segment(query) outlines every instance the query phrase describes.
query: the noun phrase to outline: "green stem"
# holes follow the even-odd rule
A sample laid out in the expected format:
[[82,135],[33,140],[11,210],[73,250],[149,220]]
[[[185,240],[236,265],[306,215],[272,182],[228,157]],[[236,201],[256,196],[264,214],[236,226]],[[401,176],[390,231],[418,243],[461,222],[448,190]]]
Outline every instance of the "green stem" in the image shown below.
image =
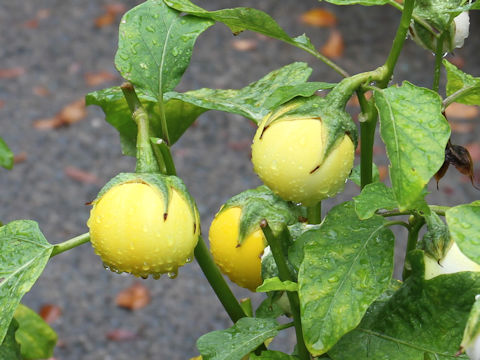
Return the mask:
[[202,237],[200,237],[197,245],[194,251],[195,257],[202,270],[215,293],[231,319],[234,323],[246,315],[244,311],[232,292],[213,260],[207,247]]
[[279,331],[289,328],[294,326],[294,322],[288,322],[290,323],[283,324],[278,326],[277,329]]
[[442,111],[446,111],[445,110],[451,103],[455,102],[458,98],[466,95],[472,91],[480,89],[478,85],[474,86],[468,86],[464,87],[453,93],[449,96],[443,100],[443,106]]
[[[388,211],[380,213],[378,214],[384,217],[389,217],[405,215],[413,215],[412,211],[406,210],[408,211],[404,211],[392,210],[393,211]],[[451,208],[447,206],[429,205],[430,210],[441,216],[445,216],[445,212]]]
[[168,129],[166,117],[165,112],[163,97],[163,92],[160,92],[159,99],[158,103],[160,116],[160,120],[162,132],[162,138],[166,143],[169,147],[171,144]]
[[322,219],[321,210],[321,201],[315,205],[308,207],[307,208],[307,217],[309,224],[320,224]]
[[162,139],[153,137],[150,139],[154,153],[154,154],[158,162],[163,164],[165,169],[165,173],[169,175],[176,175],[176,169],[171,153],[170,149],[166,143]]
[[128,82],[121,85],[121,89],[129,107],[132,112],[132,117],[137,125],[136,158],[137,158],[136,169],[136,173],[155,173],[160,171],[160,169],[154,155],[149,139],[149,121],[148,114],[143,107],[138,97],[132,84]]
[[[280,281],[295,281],[295,278],[287,264],[283,250],[282,243],[287,243],[290,236],[286,227],[284,227],[278,236],[274,235],[266,220],[263,220],[260,225],[266,239],[269,245],[277,267],[279,275]],[[297,349],[301,360],[310,360],[310,355],[303,340],[303,332],[301,324],[299,298],[297,292],[291,292],[287,291],[287,295],[290,304],[297,340]]]
[[[415,22],[419,24],[429,31],[434,37],[438,38],[440,35],[433,28],[433,27],[420,17],[414,14],[412,14],[412,18],[416,21]],[[404,6],[400,4],[394,0],[388,0],[388,4],[392,6],[401,11],[403,11]]]
[[247,317],[253,317],[253,312],[252,303],[250,298],[245,298],[240,300],[240,305],[242,308]]
[[410,228],[410,226],[406,223],[402,221],[389,221],[384,224],[384,226],[390,226],[399,225],[404,227],[409,230]]
[[[408,239],[407,246],[405,254],[405,260],[408,253],[416,248],[418,240],[418,235],[420,230],[425,222],[424,218],[415,214],[412,219],[409,220],[409,226]],[[410,269],[409,271],[404,264],[403,275],[403,280],[409,277],[410,273]],[[406,265],[406,260],[405,263]]]
[[312,55],[323,62],[339,74],[345,78],[349,77],[350,76],[347,71],[342,68],[326,57],[314,49],[296,42],[288,42],[291,44],[303,50]]
[[361,185],[362,189],[373,181],[373,150],[375,135],[375,131],[377,123],[377,115],[375,110],[375,118],[371,118],[367,121],[360,123],[360,129],[361,141],[360,145],[361,151],[360,165]]
[[52,252],[50,256],[51,257],[55,256],[66,251],[90,241],[90,235],[89,233],[85,233],[83,234],[68,240],[59,244],[54,245],[53,248]]
[[434,78],[433,83],[432,90],[438,93],[439,89],[441,71],[441,67],[444,54],[444,48],[443,50],[444,42],[445,38],[447,34],[447,31],[444,31],[441,35],[439,39],[437,40],[437,44],[435,52]]

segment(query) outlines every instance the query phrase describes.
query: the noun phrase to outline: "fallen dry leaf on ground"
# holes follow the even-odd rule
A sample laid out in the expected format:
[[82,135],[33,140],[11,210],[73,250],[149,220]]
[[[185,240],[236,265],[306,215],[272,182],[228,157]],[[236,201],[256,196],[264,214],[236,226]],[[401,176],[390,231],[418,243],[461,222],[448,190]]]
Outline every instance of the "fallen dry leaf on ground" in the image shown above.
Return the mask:
[[108,71],[101,71],[93,73],[88,71],[85,75],[85,81],[88,86],[92,86],[92,87],[100,85],[114,80],[118,78],[117,77],[116,75]]
[[38,129],[50,129],[72,124],[77,122],[83,119],[86,115],[85,100],[82,98],[67,105],[58,113],[54,117],[37,120],[34,122],[33,126]]
[[96,27],[100,27],[99,28],[111,25],[114,23],[118,15],[122,14],[126,11],[126,7],[124,4],[120,3],[112,3],[104,6],[105,12],[105,13],[100,16],[96,18],[94,22]]
[[16,78],[26,73],[26,71],[24,67],[15,67],[11,68],[6,68],[0,69],[0,78],[5,79],[9,79]]
[[130,310],[136,310],[142,308],[146,306],[150,303],[151,299],[150,291],[142,284],[136,281],[134,284],[127,288],[121,291],[117,296],[115,301],[117,306],[129,309]]
[[256,49],[258,44],[257,40],[251,39],[236,39],[232,41],[232,44],[233,48],[239,51],[251,51]]
[[108,340],[121,342],[122,341],[126,341],[135,339],[138,335],[128,330],[120,329],[116,329],[106,333],[106,337]]
[[319,51],[324,55],[330,58],[338,58],[343,55],[344,47],[343,37],[338,30],[332,30],[326,44]]
[[36,95],[42,97],[44,97],[50,95],[50,92],[48,88],[44,86],[40,85],[32,88],[32,92]]
[[24,150],[23,152],[14,155],[14,160],[13,158],[14,164],[16,164],[21,163],[27,160],[27,154]]
[[73,179],[82,183],[93,184],[101,184],[101,182],[99,178],[94,174],[80,169],[72,166],[69,166],[65,167],[64,172],[67,176]]
[[50,324],[57,320],[62,314],[62,311],[60,307],[56,305],[51,304],[47,304],[42,306],[39,312],[39,314],[45,321],[46,322]]
[[331,12],[325,9],[319,8],[315,8],[306,12],[301,15],[300,20],[302,23],[310,26],[321,27],[334,27],[337,23],[337,19],[335,15]]
[[445,112],[447,117],[448,118],[452,118],[471,119],[475,118],[479,116],[479,107],[475,106],[466,105],[458,103],[453,103],[447,107]]

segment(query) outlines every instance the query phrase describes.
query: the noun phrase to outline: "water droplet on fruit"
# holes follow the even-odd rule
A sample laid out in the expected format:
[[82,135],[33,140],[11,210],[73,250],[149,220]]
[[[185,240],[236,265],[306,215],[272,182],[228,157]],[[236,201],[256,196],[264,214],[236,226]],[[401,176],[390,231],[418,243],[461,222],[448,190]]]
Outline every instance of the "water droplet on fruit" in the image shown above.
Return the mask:
[[191,263],[193,261],[193,257],[190,256],[186,258],[186,263]]
[[167,274],[170,279],[175,279],[177,277],[178,273],[177,271],[170,271],[172,272],[168,272]]

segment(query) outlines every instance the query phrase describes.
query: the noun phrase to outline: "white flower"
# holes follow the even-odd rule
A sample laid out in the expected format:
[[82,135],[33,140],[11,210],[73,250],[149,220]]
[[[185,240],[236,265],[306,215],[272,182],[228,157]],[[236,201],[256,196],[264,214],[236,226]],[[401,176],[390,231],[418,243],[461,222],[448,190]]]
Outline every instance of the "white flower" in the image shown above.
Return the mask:
[[469,36],[469,26],[470,24],[468,10],[460,14],[454,18],[455,28],[455,34],[453,40],[453,48],[461,48],[464,44],[465,39]]
[[477,336],[473,342],[465,349],[466,354],[468,355],[471,360],[480,360],[480,335],[477,335]]

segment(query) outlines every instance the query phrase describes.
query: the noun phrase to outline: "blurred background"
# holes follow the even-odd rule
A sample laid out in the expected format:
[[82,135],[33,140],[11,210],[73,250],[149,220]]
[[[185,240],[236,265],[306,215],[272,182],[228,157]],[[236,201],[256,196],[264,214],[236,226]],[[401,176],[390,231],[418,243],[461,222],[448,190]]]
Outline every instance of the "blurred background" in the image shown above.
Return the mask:
[[[101,186],[118,172],[134,171],[134,158],[122,157],[117,132],[105,122],[102,110],[94,107],[85,109],[83,98],[90,91],[120,84],[121,80],[113,62],[117,44],[118,24],[123,13],[142,1],[112,0],[57,0],[13,1],[0,0],[0,134],[15,153],[16,164],[12,171],[0,170],[0,220],[5,223],[18,219],[34,219],[51,243],[57,243],[87,231],[86,223],[90,208],[84,204],[94,199]],[[178,279],[142,280],[106,271],[88,243],[80,247],[52,259],[40,279],[23,301],[48,319],[59,336],[55,360],[111,360],[187,359],[196,355],[195,340],[206,332],[229,327],[231,323],[195,262],[180,269]],[[240,6],[255,7],[270,13],[291,37],[306,33],[315,46],[351,73],[370,70],[384,63],[400,17],[399,11],[389,7],[337,7],[314,0],[242,0],[203,0],[195,3],[210,10]],[[173,148],[177,169],[199,206],[205,238],[215,213],[228,198],[246,189],[261,185],[250,164],[250,145],[255,129],[250,121],[239,116],[210,111],[203,115]],[[224,25],[217,24],[200,36],[195,46],[190,66],[177,90],[184,91],[203,87],[220,88],[241,88],[275,69],[295,61],[306,61],[313,67],[312,81],[339,81],[339,76],[322,63],[302,51],[280,42],[249,32],[234,37]],[[398,83],[406,79],[420,86],[432,87],[433,55],[407,40],[393,82]],[[454,143],[467,146],[474,160],[480,160],[478,108],[453,105],[449,110]],[[437,190],[434,181],[429,186],[431,204],[453,205],[480,199],[480,193],[470,185],[469,180],[451,168]],[[468,73],[479,76],[480,18],[478,12],[471,16],[471,36],[464,47],[447,58]],[[349,182],[342,196],[323,202],[325,210],[356,195],[360,189]],[[374,154],[383,180],[386,176],[388,163],[381,141],[377,141]],[[292,351],[293,335],[286,330],[275,340],[274,348]],[[239,298],[253,295],[249,292],[232,285]],[[352,100],[348,107],[355,119],[360,109]],[[406,234],[398,230],[398,249],[403,247]],[[263,296],[253,294],[254,303],[258,304]],[[134,295],[133,302],[124,292],[133,290]]]

